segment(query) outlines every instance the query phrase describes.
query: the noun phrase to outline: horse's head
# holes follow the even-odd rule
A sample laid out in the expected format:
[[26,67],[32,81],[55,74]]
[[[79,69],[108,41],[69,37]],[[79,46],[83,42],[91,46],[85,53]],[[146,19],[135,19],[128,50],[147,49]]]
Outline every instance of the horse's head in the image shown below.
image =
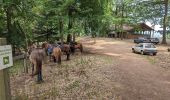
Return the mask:
[[43,48],[47,49],[49,45],[47,42],[45,42],[42,44],[42,48]]
[[38,47],[34,44],[33,44],[29,46],[28,49],[28,54],[30,55],[33,50],[37,48]]

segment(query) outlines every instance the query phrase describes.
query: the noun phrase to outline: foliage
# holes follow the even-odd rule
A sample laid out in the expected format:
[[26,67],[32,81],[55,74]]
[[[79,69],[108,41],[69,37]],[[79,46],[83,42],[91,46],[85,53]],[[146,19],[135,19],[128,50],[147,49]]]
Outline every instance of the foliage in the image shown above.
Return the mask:
[[78,36],[83,35],[88,35],[92,34],[94,36],[105,36],[111,29],[114,25],[116,30],[122,30],[122,25],[125,24],[137,24],[135,23],[150,21],[154,25],[158,24],[163,25],[164,6],[164,2],[159,0],[11,0],[13,1],[8,0],[4,0],[0,5],[0,37],[6,37],[9,43],[17,47],[22,47],[26,48],[26,47],[30,41],[36,41],[55,40],[57,37],[64,38],[68,33],[75,34]]

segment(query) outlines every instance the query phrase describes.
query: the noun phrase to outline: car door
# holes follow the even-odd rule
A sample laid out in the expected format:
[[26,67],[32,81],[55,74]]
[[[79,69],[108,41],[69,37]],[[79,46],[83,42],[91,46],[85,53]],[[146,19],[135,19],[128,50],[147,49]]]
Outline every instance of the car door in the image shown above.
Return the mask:
[[141,52],[143,50],[143,46],[145,45],[141,44],[139,46],[138,52]]
[[142,48],[143,48],[143,44],[139,44],[138,46],[137,44],[136,50],[137,52],[141,52]]
[[139,48],[140,44],[135,45],[135,48],[134,48],[137,53],[139,50]]

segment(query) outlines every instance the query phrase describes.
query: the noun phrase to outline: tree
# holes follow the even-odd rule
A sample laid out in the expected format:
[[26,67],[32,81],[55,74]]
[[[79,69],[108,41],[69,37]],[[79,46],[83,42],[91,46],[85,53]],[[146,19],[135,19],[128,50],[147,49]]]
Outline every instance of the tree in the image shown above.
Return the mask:
[[167,15],[168,11],[168,0],[164,0],[165,8],[165,12],[163,22],[163,35],[162,44],[167,44],[166,39],[166,31],[168,19]]

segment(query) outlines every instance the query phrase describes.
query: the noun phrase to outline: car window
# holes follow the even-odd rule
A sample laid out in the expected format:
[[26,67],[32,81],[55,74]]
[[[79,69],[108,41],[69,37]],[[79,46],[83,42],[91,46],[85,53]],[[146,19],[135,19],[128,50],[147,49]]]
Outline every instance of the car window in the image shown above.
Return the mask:
[[135,47],[140,47],[140,44],[136,44],[138,45],[135,45]]
[[147,44],[146,46],[145,44],[145,48],[157,48],[152,44]]
[[143,44],[140,44],[139,47],[143,47]]
[[146,38],[141,37],[137,38],[140,39],[142,40]]

